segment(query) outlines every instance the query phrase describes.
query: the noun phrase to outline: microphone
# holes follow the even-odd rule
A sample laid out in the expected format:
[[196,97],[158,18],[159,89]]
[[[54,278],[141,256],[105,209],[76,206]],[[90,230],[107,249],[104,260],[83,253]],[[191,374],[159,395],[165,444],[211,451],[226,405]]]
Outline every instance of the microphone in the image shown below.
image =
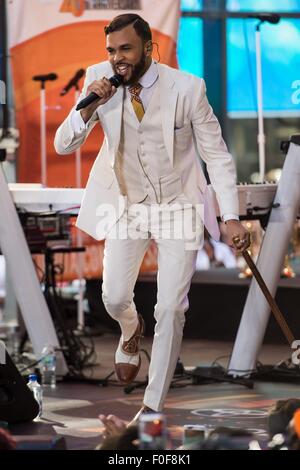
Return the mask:
[[250,14],[246,16],[249,18],[253,18],[258,19],[262,22],[268,22],[273,24],[277,24],[280,20],[280,15],[279,15],[275,13],[261,13],[257,14]]
[[37,75],[32,77],[33,80],[36,81],[40,81],[44,82],[49,80],[52,81],[56,80],[58,77],[56,73],[48,73],[50,74],[42,75]]
[[[90,93],[90,94],[79,102],[76,108],[77,111],[84,108],[93,102],[101,98],[102,97],[93,92]],[[110,83],[117,88],[123,83],[123,76],[117,74],[109,78]]]
[[67,85],[63,88],[60,94],[60,96],[63,96],[67,94],[70,89],[74,86],[76,87],[77,83],[80,79],[85,73],[85,70],[80,68],[70,80]]

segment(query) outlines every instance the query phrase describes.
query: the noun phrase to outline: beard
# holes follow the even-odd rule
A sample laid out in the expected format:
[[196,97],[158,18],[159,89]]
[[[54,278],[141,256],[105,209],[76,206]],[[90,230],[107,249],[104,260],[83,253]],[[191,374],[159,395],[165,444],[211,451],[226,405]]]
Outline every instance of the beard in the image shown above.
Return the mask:
[[[132,66],[130,66],[131,68],[131,74],[129,78],[127,80],[124,76],[123,83],[126,85],[132,85],[137,83],[140,77],[144,74],[146,67],[146,55],[142,51],[141,57],[138,63]],[[118,74],[116,66],[114,66],[114,72]]]

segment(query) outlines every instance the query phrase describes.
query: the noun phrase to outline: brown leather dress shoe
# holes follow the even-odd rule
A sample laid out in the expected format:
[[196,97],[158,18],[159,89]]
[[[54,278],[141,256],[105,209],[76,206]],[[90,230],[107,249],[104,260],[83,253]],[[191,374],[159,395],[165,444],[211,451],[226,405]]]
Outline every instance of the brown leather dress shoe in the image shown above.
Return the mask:
[[128,341],[124,341],[122,345],[122,352],[129,355],[135,355],[139,352],[141,339],[143,336],[145,328],[145,324],[143,319],[141,315],[138,315],[138,319],[139,323],[134,334],[132,336]]
[[142,414],[151,413],[156,413],[158,412],[154,410],[145,405],[142,406],[142,407],[137,413],[132,420],[128,423],[127,427],[134,426],[132,425],[137,425],[139,421],[139,419]]
[[[141,359],[139,355],[139,361],[137,365],[130,363],[130,357],[128,358],[128,362],[115,363],[115,369],[116,375],[119,381],[123,384],[130,384],[136,377],[139,371],[141,364]],[[138,317],[139,323],[135,332],[129,340],[123,342],[121,346],[121,351],[125,354],[129,356],[134,356],[138,354],[140,349],[140,342],[144,332],[145,327],[143,318],[139,314]]]

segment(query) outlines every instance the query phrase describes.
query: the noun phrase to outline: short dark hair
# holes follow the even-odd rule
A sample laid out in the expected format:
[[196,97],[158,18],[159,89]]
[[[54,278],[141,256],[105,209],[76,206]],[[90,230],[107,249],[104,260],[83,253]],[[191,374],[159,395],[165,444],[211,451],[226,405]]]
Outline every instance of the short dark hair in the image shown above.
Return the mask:
[[105,33],[106,37],[107,35],[116,31],[119,31],[131,24],[132,24],[138,36],[145,42],[152,40],[152,35],[150,27],[148,23],[141,16],[131,13],[119,15],[113,19],[109,25],[104,28]]

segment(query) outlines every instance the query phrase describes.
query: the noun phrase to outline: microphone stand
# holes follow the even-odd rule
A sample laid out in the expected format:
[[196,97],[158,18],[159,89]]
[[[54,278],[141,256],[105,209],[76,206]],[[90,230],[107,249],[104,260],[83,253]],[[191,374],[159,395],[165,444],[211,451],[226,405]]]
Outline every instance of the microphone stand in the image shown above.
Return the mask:
[[[84,315],[83,303],[84,297],[84,288],[85,284],[83,276],[84,266],[84,252],[77,252],[77,272],[79,284],[78,286],[77,309],[77,331],[83,331],[85,326]],[[81,166],[81,150],[79,147],[75,152],[75,170],[76,174],[75,178],[76,182],[76,187],[81,189],[81,181],[82,177]],[[74,101],[76,106],[79,99],[80,91],[78,84],[78,82],[82,75],[78,76],[78,72],[76,75],[60,95],[64,96],[73,86],[75,88]],[[82,233],[78,228],[76,235],[76,243],[78,247],[82,246],[83,241],[82,238]]]
[[[65,96],[71,88],[75,87],[75,106],[76,106],[79,100],[80,92],[79,88],[78,83],[81,77],[84,75],[85,71],[84,69],[79,69],[69,82],[62,91],[61,90],[60,96]],[[80,149],[81,148],[77,149],[75,153],[76,157],[76,186],[77,188],[81,188],[81,153]]]
[[259,168],[260,182],[262,183],[265,178],[265,168],[266,164],[265,159],[265,138],[263,116],[263,92],[262,71],[261,48],[261,32],[260,28],[263,22],[268,22],[272,24],[277,24],[280,20],[280,16],[277,14],[273,14],[263,13],[256,15],[249,15],[247,16],[256,18],[260,20],[256,26],[255,40],[256,46],[256,68],[257,90],[258,123],[258,135],[257,139],[258,143],[259,159]]
[[33,81],[40,81],[40,148],[41,170],[41,182],[44,188],[47,186],[47,160],[46,137],[46,110],[48,109],[46,105],[46,92],[45,85],[46,81],[51,80],[51,81],[56,80],[57,76],[56,74],[50,74],[46,75],[41,75],[33,77]]
[[[75,151],[76,161],[76,186],[77,188],[81,188],[81,180],[82,176],[81,165],[81,149],[80,147]],[[78,83],[76,83],[75,88],[75,106],[79,100],[80,92],[78,84]]]
[[259,155],[259,174],[261,184],[265,178],[265,135],[264,131],[263,110],[263,89],[262,76],[261,53],[261,34],[260,27],[263,22],[264,21],[260,21],[256,26],[255,40],[256,46],[256,67],[257,89],[257,95],[258,117],[258,134],[257,138]]
[[44,188],[47,186],[47,163],[46,140],[46,98],[45,81],[41,81],[40,96],[40,142],[41,148],[40,146],[41,158],[41,182]]

